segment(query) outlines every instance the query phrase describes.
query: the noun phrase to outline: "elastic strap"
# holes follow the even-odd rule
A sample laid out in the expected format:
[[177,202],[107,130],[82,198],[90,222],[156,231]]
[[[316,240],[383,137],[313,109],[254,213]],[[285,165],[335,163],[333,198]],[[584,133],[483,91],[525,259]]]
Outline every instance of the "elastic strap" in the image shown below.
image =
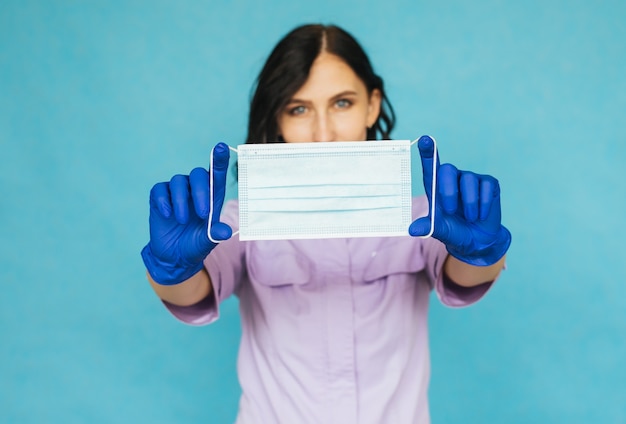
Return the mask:
[[[429,233],[423,236],[418,236],[421,238],[428,238],[432,236],[434,232],[435,226],[435,204],[436,200],[437,176],[437,168],[438,152],[437,143],[434,137],[429,136],[432,140],[434,145],[433,160],[432,184],[431,188],[431,192],[430,207],[431,207],[430,214],[431,217],[430,222],[430,229]],[[419,138],[414,140],[409,144],[412,146],[418,142]]]
[[[222,242],[222,240],[217,240],[213,239],[211,233],[211,229],[213,221],[214,189],[213,163],[213,158],[215,145],[211,151],[210,157],[209,174],[209,215],[208,220],[207,235],[209,239],[212,243],[218,244]],[[227,147],[232,151],[238,154],[238,150],[230,146]],[[236,235],[240,232],[238,231],[234,233],[233,232],[232,236]]]

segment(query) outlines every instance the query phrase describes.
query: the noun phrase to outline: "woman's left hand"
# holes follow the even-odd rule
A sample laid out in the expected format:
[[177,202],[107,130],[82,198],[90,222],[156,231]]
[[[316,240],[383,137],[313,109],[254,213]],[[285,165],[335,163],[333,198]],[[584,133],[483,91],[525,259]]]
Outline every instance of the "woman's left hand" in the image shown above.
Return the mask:
[[[439,164],[439,158],[433,160],[435,148],[433,140],[428,136],[422,136],[418,143],[422,164],[424,185],[430,206],[433,201],[432,185],[433,167],[437,166],[436,181],[435,216],[433,237],[443,242],[451,255],[468,264],[479,266],[487,266],[495,263],[504,256],[511,242],[511,234],[501,223],[500,188],[497,179],[489,175],[482,175],[467,171],[458,170],[453,164]],[[413,236],[424,236],[430,232],[430,207],[428,215],[413,222],[409,228],[409,234]]]

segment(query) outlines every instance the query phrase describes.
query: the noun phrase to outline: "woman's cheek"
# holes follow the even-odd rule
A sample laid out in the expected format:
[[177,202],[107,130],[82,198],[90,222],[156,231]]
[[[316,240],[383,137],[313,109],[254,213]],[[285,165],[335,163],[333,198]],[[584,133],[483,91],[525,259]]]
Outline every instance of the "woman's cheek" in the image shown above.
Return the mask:
[[304,119],[298,120],[292,119],[294,120],[284,120],[281,129],[281,134],[283,138],[286,142],[308,142],[313,141],[310,127]]
[[367,132],[367,122],[363,119],[352,119],[343,121],[337,123],[337,131],[338,141],[361,141],[366,140]]

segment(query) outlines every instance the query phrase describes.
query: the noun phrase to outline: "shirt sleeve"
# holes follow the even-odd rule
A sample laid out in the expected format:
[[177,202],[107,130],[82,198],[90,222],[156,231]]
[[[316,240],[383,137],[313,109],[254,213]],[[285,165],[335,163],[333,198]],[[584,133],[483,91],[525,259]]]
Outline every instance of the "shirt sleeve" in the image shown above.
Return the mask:
[[[426,263],[426,271],[437,295],[442,304],[450,307],[457,308],[469,306],[477,302],[484,297],[494,284],[496,280],[473,287],[464,287],[455,283],[444,275],[443,266],[448,255],[447,251],[444,244],[438,240],[433,238],[423,239],[422,248],[422,254]],[[425,216],[428,212],[428,202],[426,196],[422,196],[414,199],[413,208],[416,216]]]
[[[212,290],[209,296],[196,304],[189,306],[179,306],[163,301],[164,305],[174,317],[186,324],[198,326],[210,324],[219,318],[219,304],[236,292],[242,280],[245,276],[245,250],[237,234],[228,240],[220,243],[204,260],[204,266],[210,277],[212,285]],[[230,225],[234,234],[238,229],[238,201],[228,201],[222,211],[221,221]]]

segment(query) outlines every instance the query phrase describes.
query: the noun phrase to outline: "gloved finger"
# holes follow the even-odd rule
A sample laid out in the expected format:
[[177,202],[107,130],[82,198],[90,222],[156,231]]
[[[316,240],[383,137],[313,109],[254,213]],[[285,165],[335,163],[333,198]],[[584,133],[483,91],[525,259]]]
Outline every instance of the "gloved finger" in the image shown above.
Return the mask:
[[198,167],[192,170],[189,176],[189,181],[191,197],[192,197],[195,211],[198,216],[203,219],[207,219],[209,211],[209,176],[207,171],[203,168]]
[[208,171],[212,174],[212,182],[213,186],[209,189],[213,191],[213,210],[209,212],[212,214],[212,222],[219,222],[222,207],[224,202],[226,191],[226,181],[230,154],[229,147],[224,143],[220,142],[213,148],[213,168]]
[[459,180],[458,176],[459,172],[455,166],[451,164],[444,164],[439,167],[437,178],[437,189],[441,205],[444,211],[449,214],[453,214],[457,211],[459,196]]
[[459,184],[465,219],[470,222],[474,222],[478,219],[479,211],[479,189],[480,181],[478,175],[472,172],[466,171],[462,171],[459,180]]
[[178,223],[185,224],[189,221],[189,184],[187,176],[178,174],[173,177],[172,178],[169,185],[171,199],[175,217]]
[[159,214],[165,218],[169,218],[171,216],[172,210],[168,185],[168,183],[164,182],[160,182],[153,186],[150,192],[150,202],[152,209],[155,209]]
[[172,210],[169,191],[168,184],[164,182],[160,182],[153,186],[150,192],[150,201],[151,209],[156,210],[159,214],[165,218],[170,218]]
[[488,218],[494,207],[499,207],[499,203],[500,189],[498,180],[491,176],[487,175],[482,177],[480,185],[480,220],[484,221]]
[[435,167],[439,168],[439,159],[438,154],[436,164],[434,160],[435,146],[434,142],[430,136],[424,135],[418,140],[418,146],[421,160],[423,176],[423,181],[426,194],[429,199],[432,199],[432,190],[433,170]]

